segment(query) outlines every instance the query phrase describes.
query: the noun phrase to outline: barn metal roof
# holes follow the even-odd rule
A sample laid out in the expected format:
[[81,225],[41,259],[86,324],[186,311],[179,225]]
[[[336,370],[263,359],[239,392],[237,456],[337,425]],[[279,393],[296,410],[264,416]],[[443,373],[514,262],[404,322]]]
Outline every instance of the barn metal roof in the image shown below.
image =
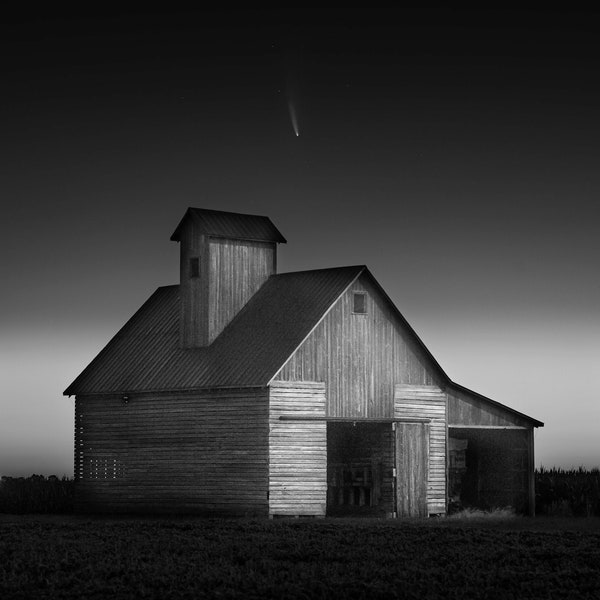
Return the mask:
[[268,383],[335,301],[366,268],[361,266],[339,268],[272,275],[209,347],[183,350],[179,345],[179,327],[180,305],[179,286],[160,287],[65,391],[65,395],[140,392],[222,387],[264,386]]
[[181,231],[188,219],[193,219],[200,232],[212,236],[247,240],[286,243],[286,240],[268,217],[264,216],[244,214],[189,207],[171,237],[171,241],[180,241]]
[[267,385],[334,303],[359,276],[366,275],[379,291],[447,388],[473,396],[527,420],[535,427],[544,426],[542,422],[453,382],[440,366],[419,337],[365,266],[352,266],[272,275],[225,328],[209,347],[194,349],[182,349],[179,344],[180,295],[178,285],[157,288],[155,292],[65,391],[64,395],[85,394],[98,394],[171,391],[226,387],[262,387]]

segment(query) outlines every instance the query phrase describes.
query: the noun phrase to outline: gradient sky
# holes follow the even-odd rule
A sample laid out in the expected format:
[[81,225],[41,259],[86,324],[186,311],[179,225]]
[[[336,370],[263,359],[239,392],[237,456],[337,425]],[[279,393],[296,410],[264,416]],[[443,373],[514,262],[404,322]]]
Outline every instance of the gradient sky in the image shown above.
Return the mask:
[[[187,206],[268,215],[289,241],[279,251],[279,271],[366,263],[451,379],[546,423],[536,434],[536,465],[593,467],[600,465],[600,398],[595,381],[600,361],[599,209],[600,187],[600,20],[596,14],[575,12],[479,11],[308,13],[304,11],[58,13],[10,14],[0,27],[3,92],[0,96],[1,249],[0,342],[0,475],[72,474],[73,400],[62,396],[64,389],[157,287],[178,282],[178,245],[168,240]],[[299,137],[293,133],[289,103],[298,119]]]

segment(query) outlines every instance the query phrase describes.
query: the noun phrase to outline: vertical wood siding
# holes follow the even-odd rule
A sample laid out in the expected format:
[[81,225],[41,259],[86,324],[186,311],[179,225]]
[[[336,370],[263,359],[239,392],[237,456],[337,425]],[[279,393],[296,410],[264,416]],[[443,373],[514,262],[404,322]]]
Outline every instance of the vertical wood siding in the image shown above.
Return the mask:
[[[207,238],[198,231],[198,227],[191,218],[185,225],[182,231],[180,245],[180,283],[181,305],[180,339],[183,348],[199,347],[207,345],[208,335],[206,324],[208,317],[208,303],[206,282],[208,278],[208,263]],[[192,257],[199,258],[199,277],[190,278],[190,261]]]
[[[209,345],[275,270],[276,250],[276,243],[228,239],[210,237],[200,233],[198,225],[191,218],[185,225],[181,233],[180,250],[181,330],[180,334],[182,346],[186,348],[201,347]],[[190,278],[190,258],[199,258],[199,277]]]
[[76,399],[76,438],[83,446],[78,446],[77,463],[82,462],[76,487],[76,508],[80,511],[119,512],[192,512],[206,514],[267,514],[268,470],[268,390],[216,391],[183,395],[132,395],[127,405],[120,397],[85,397]]
[[[428,514],[438,514],[446,512],[446,456],[447,430],[446,395],[439,387],[432,386],[395,385],[394,392],[395,418],[427,418],[431,419],[429,427],[429,465],[427,493]],[[396,474],[399,479],[400,474]]]
[[325,417],[325,384],[303,382],[291,383],[276,381],[271,385],[269,400],[269,515],[311,515],[324,516],[326,512],[327,478],[327,426],[325,421],[281,421],[279,416],[294,417]]
[[[409,336],[384,299],[365,277],[361,277],[342,296],[274,378],[289,381],[326,381],[327,415],[334,417],[393,417],[393,385],[399,383],[430,385],[434,382],[424,359],[409,341]],[[354,291],[366,293],[366,314],[353,314],[353,295]]]
[[397,512],[399,517],[428,517],[428,488],[430,427],[429,423],[406,423],[398,422],[396,432],[396,457],[397,479]]
[[274,271],[275,262],[275,244],[215,238],[209,238],[209,253],[210,259],[208,285],[208,343],[211,343]]
[[520,426],[531,427],[531,424],[517,415],[506,410],[496,407],[473,396],[456,390],[448,390],[448,421],[449,425],[458,426],[470,425],[471,426]]

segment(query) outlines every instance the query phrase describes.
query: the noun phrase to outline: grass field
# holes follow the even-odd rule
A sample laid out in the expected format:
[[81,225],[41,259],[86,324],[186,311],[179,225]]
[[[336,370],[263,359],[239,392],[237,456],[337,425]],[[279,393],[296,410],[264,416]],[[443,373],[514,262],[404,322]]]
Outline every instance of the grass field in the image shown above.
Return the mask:
[[107,518],[0,515],[0,596],[3,600],[53,598],[117,599],[126,598],[274,598],[305,599],[320,598],[511,599],[600,599],[600,519],[454,518],[413,521],[324,519],[320,520],[248,520]]

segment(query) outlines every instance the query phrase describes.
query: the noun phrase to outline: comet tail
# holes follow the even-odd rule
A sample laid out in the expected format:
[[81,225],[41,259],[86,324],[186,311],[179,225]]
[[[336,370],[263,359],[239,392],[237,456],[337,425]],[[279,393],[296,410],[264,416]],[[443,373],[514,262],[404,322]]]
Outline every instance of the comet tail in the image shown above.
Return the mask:
[[289,112],[292,125],[294,131],[297,137],[298,135],[299,137],[299,130],[296,112],[294,107],[291,101],[289,101],[288,104]]

